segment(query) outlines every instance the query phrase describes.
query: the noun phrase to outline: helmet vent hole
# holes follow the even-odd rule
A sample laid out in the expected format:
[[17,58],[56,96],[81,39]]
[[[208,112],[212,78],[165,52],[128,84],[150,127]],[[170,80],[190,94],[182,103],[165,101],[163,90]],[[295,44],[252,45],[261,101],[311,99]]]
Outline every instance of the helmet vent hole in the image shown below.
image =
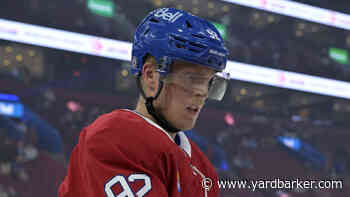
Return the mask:
[[189,50],[196,53],[199,53],[200,51],[196,49],[190,48]]
[[150,30],[150,28],[146,29],[146,31],[144,33],[144,35],[147,35]]
[[190,22],[186,20],[186,24],[188,28],[192,28],[193,27],[191,23]]
[[151,18],[150,21],[155,23],[159,23],[159,20],[155,19],[156,18]]
[[205,38],[205,36],[198,34],[192,34],[193,36],[198,38],[203,39]]
[[185,43],[187,41],[184,39],[176,36],[172,36],[175,40]]
[[177,43],[176,42],[176,47],[179,48],[185,48],[185,46],[181,44]]
[[206,47],[200,44],[192,42],[188,43],[192,46],[194,46],[200,48],[206,48]]

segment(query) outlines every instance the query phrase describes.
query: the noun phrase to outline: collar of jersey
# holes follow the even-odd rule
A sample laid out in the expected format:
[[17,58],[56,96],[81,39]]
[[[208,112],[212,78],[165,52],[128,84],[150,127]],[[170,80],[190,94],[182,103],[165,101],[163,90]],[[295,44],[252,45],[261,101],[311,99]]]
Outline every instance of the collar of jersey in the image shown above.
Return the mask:
[[[187,137],[184,133],[185,132],[181,131],[176,134],[178,135],[180,140],[180,144],[179,146],[187,153],[190,158],[191,156],[191,146],[189,141]],[[137,115],[142,118],[147,122],[153,126],[157,128],[167,135],[172,142],[175,143],[174,139],[170,136],[168,132],[165,131],[165,130],[152,120],[135,111],[127,109],[123,109],[123,110],[131,112]]]

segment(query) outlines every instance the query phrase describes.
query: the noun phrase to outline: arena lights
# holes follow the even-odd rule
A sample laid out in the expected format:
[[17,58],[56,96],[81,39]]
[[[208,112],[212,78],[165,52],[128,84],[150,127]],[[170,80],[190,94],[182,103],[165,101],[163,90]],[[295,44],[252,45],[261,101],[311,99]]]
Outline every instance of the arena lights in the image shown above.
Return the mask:
[[115,6],[113,1],[103,0],[88,0],[87,5],[88,8],[92,13],[106,17],[112,18],[115,14]]
[[110,39],[87,35],[66,31],[50,28],[27,24],[23,23],[0,19],[0,39],[8,40],[22,43],[45,47],[70,51],[92,55],[100,56],[110,58],[118,59],[128,61],[131,59],[131,44],[127,42],[114,40]]
[[303,74],[292,72],[275,69],[267,68],[259,66],[246,64],[237,62],[229,61],[225,70],[226,72],[230,73],[231,78],[233,79],[261,84],[278,87],[290,89],[318,94],[350,99],[350,83],[346,82],[340,81],[324,78]]
[[6,102],[0,101],[0,115],[10,116],[11,117],[20,118],[22,117],[24,112],[23,105],[20,103]]
[[18,96],[11,94],[0,93],[0,115],[10,116],[11,117],[15,117],[19,118],[23,116],[23,106],[20,102],[20,100]]
[[343,29],[350,30],[350,15],[322,8],[320,8],[308,5],[287,0],[221,0],[223,1],[253,8],[267,11],[287,16],[289,16],[309,21],[326,25],[331,26],[337,27]]
[[9,101],[19,101],[19,97],[15,95],[11,94],[8,94],[0,93],[0,100]]
[[[131,61],[131,54],[132,44],[128,42],[87,35],[33,25],[0,19],[0,39],[46,47],[82,53],[92,55],[122,60],[127,61]],[[350,99],[350,83],[302,74],[275,69],[267,68],[260,66],[252,65],[231,61],[229,61],[225,71],[230,73],[231,78],[233,79],[272,86],[297,90],[301,91]]]

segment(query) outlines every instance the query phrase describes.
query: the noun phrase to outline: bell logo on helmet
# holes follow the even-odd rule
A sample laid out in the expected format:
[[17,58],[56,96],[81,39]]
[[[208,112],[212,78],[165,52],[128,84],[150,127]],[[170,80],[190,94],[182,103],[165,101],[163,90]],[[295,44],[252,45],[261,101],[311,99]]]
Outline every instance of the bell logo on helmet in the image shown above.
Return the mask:
[[211,38],[216,39],[216,40],[221,41],[217,33],[210,29],[207,29],[207,32]]
[[154,14],[155,17],[162,18],[164,20],[168,21],[172,23],[174,22],[183,15],[182,13],[178,11],[179,12],[173,13],[169,12],[169,8],[162,8],[158,10],[156,10],[156,12]]

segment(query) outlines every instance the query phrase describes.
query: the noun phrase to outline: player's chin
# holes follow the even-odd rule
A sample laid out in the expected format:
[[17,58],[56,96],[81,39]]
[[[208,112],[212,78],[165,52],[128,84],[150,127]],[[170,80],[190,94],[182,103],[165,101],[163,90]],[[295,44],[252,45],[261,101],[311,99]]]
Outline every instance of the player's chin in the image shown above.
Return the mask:
[[194,128],[195,124],[197,119],[191,119],[193,120],[189,119],[191,120],[185,120],[180,123],[179,123],[177,128],[178,128],[183,131],[190,130]]

